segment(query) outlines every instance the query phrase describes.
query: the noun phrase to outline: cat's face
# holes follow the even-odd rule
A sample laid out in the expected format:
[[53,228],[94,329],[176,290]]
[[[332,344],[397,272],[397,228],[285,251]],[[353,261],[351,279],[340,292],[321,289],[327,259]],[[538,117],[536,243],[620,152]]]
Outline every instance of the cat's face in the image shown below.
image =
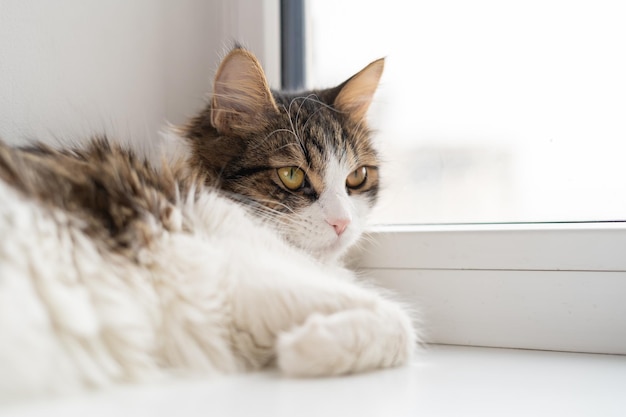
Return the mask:
[[192,161],[209,172],[214,181],[234,198],[248,204],[257,215],[268,220],[288,241],[321,259],[336,259],[361,236],[368,215],[376,200],[378,191],[378,159],[364,118],[382,71],[383,61],[376,61],[340,86],[333,89],[294,94],[270,93],[261,68],[252,55],[241,49],[236,49],[225,59],[217,73],[211,106],[188,125],[186,136],[191,140],[193,151]]
[[319,96],[310,95],[291,97],[276,97],[278,106],[282,111],[274,117],[268,127],[249,139],[249,145],[242,150],[241,156],[232,160],[221,174],[222,188],[248,198],[256,203],[257,213],[270,219],[290,242],[322,258],[337,256],[356,241],[363,230],[365,220],[375,202],[378,190],[378,161],[376,153],[370,143],[368,132],[363,127],[342,122],[336,111],[320,101]]

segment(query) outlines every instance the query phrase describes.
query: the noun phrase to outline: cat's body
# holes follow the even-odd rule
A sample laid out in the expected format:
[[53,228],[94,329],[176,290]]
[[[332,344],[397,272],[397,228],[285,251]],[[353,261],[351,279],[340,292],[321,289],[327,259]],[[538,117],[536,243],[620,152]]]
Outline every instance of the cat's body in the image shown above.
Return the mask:
[[408,360],[417,340],[408,312],[377,290],[366,288],[336,262],[361,233],[365,216],[376,199],[378,160],[363,119],[383,68],[379,60],[337,88],[296,97],[270,92],[257,60],[243,49],[234,49],[217,72],[211,105],[181,130],[182,158],[151,164],[134,157],[131,152],[98,139],[80,150],[59,151],[39,145],[23,150],[0,144],[0,368],[0,399],[126,381],[149,379],[173,369],[215,373],[257,369],[273,362],[289,376],[335,375],[403,364]]

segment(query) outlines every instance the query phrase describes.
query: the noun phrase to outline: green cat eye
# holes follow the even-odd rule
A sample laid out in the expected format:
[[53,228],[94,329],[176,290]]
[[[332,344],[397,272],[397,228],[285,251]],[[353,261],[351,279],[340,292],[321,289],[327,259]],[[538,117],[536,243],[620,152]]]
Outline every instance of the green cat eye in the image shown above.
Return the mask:
[[304,171],[297,167],[283,167],[276,170],[281,181],[288,189],[293,191],[297,190],[302,187],[305,177]]
[[354,189],[358,188],[363,185],[367,177],[367,167],[362,166],[351,173],[346,179],[346,186],[349,188]]

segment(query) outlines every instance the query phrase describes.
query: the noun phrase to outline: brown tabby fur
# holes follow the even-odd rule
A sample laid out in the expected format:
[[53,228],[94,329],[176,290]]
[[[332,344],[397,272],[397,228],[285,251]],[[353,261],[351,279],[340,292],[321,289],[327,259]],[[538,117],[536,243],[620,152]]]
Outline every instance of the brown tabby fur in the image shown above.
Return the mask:
[[205,182],[200,172],[189,173],[181,164],[172,166],[164,165],[162,170],[158,171],[146,162],[139,159],[130,151],[109,143],[105,138],[95,140],[84,150],[59,151],[42,144],[27,148],[11,148],[0,141],[0,178],[26,195],[48,205],[73,214],[83,222],[80,228],[106,249],[113,250],[134,258],[142,247],[147,246],[157,230],[144,221],[150,213],[167,229],[174,226],[169,224],[174,201],[193,186]]

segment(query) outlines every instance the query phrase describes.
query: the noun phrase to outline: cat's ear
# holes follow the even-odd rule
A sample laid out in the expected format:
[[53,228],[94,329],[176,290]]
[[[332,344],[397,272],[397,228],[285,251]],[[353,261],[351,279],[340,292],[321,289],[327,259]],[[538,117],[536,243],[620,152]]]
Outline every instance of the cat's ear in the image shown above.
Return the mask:
[[221,134],[239,134],[260,129],[267,121],[267,117],[273,113],[279,113],[262,68],[260,64],[253,54],[242,48],[234,48],[223,60],[215,76],[211,108],[211,123]]
[[384,57],[373,62],[342,84],[339,92],[335,98],[333,104],[335,108],[357,122],[361,121],[365,117],[379,83],[384,67]]

